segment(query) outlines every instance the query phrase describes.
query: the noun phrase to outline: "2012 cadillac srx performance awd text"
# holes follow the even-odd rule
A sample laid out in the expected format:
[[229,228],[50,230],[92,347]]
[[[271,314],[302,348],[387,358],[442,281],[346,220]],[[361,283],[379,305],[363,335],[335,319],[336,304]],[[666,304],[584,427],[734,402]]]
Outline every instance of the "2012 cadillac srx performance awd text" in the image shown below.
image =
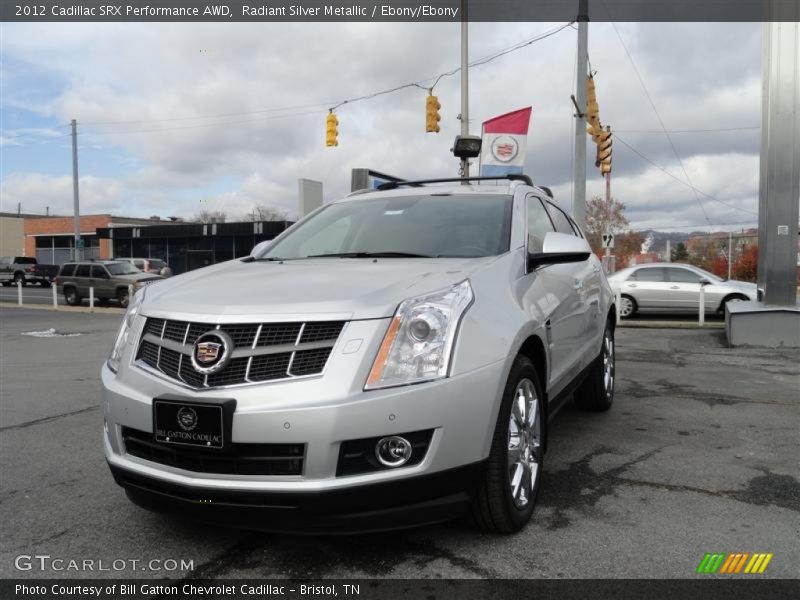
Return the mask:
[[351,195],[320,208],[248,258],[216,265],[146,286],[134,295],[102,374],[106,457],[115,478],[135,503],[148,508],[256,529],[294,531],[358,531],[390,529],[466,516],[482,530],[516,532],[530,519],[542,475],[549,419],[571,393],[581,409],[606,411],[613,401],[615,308],[606,277],[577,225],[524,175],[493,181],[405,182]]

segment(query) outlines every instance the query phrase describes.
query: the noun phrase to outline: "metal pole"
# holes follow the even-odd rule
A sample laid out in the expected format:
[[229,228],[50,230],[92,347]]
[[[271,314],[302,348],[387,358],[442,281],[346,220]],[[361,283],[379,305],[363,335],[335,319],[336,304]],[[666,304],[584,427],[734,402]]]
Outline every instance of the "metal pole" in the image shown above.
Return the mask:
[[576,95],[579,112],[576,116],[575,123],[574,186],[572,211],[574,220],[581,228],[585,228],[586,174],[586,118],[585,114],[587,109],[586,84],[588,73],[588,0],[579,0],[577,61],[576,76]]
[[800,207],[800,112],[797,107],[800,93],[800,4],[772,0],[764,5],[766,9],[763,36],[762,140],[760,162],[758,274],[758,286],[763,292],[763,303],[784,306],[795,306],[797,301],[796,278],[798,239],[798,222]]
[[[462,14],[461,29],[461,110],[460,118],[461,122],[461,135],[465,136],[469,135],[469,101],[468,78],[468,23],[467,6],[468,0],[462,0],[461,5]],[[460,163],[460,173],[462,177],[469,177],[469,159],[463,158]]]
[[732,241],[732,233],[733,232],[729,231],[728,244],[728,280],[731,280],[732,276],[732,262],[733,258]]
[[671,262],[671,240],[667,239],[666,242],[666,251],[665,262]]
[[21,306],[23,305],[22,286],[22,282],[18,280],[17,284],[18,300],[18,305]]
[[94,287],[90,287],[89,290],[89,301],[90,311],[93,311],[95,302],[93,301],[95,300]]
[[58,307],[57,298],[57,284],[53,283],[51,288],[52,290],[52,299],[53,307],[56,308]]
[[704,285],[701,283],[699,293],[699,307],[698,322],[700,326],[704,326],[705,320],[705,292]]
[[74,218],[74,260],[80,260],[80,255],[78,245],[80,238],[80,219],[79,196],[78,171],[77,134],[77,123],[75,119],[71,119],[72,150],[73,182]]

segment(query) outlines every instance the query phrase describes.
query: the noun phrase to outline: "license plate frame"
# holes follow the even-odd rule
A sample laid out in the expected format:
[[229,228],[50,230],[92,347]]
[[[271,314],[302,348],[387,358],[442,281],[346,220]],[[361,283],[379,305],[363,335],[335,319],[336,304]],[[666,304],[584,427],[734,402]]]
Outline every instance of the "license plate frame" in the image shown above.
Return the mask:
[[229,448],[233,408],[234,401],[201,402],[191,399],[161,397],[153,399],[153,439],[158,443],[212,451],[220,451]]

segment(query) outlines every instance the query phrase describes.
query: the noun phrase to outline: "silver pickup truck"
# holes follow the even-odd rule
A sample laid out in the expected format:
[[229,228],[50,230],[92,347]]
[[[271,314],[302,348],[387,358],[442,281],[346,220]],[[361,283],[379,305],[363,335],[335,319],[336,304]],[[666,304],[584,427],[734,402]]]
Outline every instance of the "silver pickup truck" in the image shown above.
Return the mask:
[[132,501],[144,507],[252,529],[326,532],[382,530],[463,517],[485,531],[514,532],[530,520],[544,468],[549,420],[569,397],[590,412],[607,410],[613,401],[615,373],[613,296],[599,262],[573,220],[554,203],[548,192],[523,176],[497,181],[457,180],[392,183],[366,193],[356,193],[323,206],[251,256],[167,279],[135,293],[102,373],[105,454],[113,475]]

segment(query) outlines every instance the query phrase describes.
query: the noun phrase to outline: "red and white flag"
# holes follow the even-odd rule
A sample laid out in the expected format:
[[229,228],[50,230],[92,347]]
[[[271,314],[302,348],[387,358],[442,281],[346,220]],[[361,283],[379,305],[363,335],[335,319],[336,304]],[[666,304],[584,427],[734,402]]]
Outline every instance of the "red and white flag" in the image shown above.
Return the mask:
[[526,151],[527,137],[532,107],[529,107],[495,117],[484,122],[482,126],[482,147],[480,159],[480,176],[500,176],[508,174],[522,173]]

